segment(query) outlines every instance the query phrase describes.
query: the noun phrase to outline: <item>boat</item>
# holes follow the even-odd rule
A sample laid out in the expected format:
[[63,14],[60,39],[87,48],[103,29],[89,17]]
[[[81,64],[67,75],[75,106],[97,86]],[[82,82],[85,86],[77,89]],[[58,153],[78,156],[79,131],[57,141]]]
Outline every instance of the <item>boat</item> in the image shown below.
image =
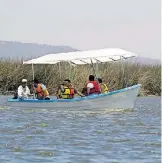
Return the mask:
[[12,103],[12,106],[24,107],[26,104],[26,107],[33,108],[37,107],[40,108],[46,108],[48,107],[56,109],[66,109],[64,108],[79,110],[87,110],[91,109],[95,110],[112,109],[126,109],[124,108],[130,109],[134,108],[135,101],[140,89],[140,84],[118,90],[107,93],[108,94],[93,95],[85,97],[76,97],[72,99],[57,99],[45,100],[29,99],[25,99],[21,101],[18,99],[14,99],[10,98],[9,97],[8,102]]
[[[76,97],[72,99],[56,99],[44,100],[30,99],[26,99],[22,100],[9,98],[7,103],[13,104],[10,106],[14,106],[25,107],[23,106],[29,107],[36,108],[34,107],[43,108],[49,107],[55,109],[60,109],[58,110],[64,109],[85,110],[90,109],[94,110],[113,109],[130,109],[134,108],[135,102],[140,90],[141,84],[137,84],[132,86],[131,86],[121,89],[109,92],[106,94],[92,95],[84,97]],[[100,50],[72,52],[55,54],[50,54],[27,61],[23,62],[23,64],[32,64],[33,74],[33,79],[34,77],[34,64],[54,64],[62,62],[67,62],[71,64],[76,66],[77,65],[98,63],[102,63],[112,61],[116,61],[136,56],[136,54],[120,49],[100,49]]]

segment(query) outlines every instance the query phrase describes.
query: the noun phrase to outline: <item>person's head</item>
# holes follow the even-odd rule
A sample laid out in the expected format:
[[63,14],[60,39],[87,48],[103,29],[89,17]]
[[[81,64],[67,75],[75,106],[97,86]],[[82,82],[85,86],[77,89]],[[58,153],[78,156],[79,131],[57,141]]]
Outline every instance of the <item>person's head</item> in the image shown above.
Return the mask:
[[63,83],[64,85],[68,87],[71,86],[71,81],[69,79],[65,79]]
[[27,84],[27,79],[22,79],[22,85],[24,88]]
[[102,79],[100,78],[98,78],[98,82],[101,83],[102,83]]
[[34,79],[33,81],[34,87],[38,87],[37,86],[39,82],[37,79]]
[[89,81],[94,81],[95,79],[94,75],[89,75]]
[[36,79],[32,80],[34,81],[34,83],[38,84],[40,82]]

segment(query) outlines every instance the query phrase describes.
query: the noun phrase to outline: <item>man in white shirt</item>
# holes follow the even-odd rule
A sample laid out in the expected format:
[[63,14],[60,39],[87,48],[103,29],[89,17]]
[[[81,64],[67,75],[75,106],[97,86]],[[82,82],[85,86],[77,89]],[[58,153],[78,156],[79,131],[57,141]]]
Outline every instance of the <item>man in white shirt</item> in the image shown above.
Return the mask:
[[18,98],[22,99],[23,98],[28,98],[30,95],[30,91],[27,85],[27,79],[22,79],[22,83],[18,88]]

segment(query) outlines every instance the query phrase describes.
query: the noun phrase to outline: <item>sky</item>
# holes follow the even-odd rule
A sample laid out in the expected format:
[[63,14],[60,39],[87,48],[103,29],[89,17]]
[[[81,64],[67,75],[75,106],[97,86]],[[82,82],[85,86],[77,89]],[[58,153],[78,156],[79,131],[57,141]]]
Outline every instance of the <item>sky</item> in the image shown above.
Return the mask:
[[161,55],[161,7],[160,0],[0,0],[0,40],[11,41],[29,42],[54,45],[65,45],[82,50],[87,50],[103,48],[121,48],[127,50],[145,57],[160,59]]

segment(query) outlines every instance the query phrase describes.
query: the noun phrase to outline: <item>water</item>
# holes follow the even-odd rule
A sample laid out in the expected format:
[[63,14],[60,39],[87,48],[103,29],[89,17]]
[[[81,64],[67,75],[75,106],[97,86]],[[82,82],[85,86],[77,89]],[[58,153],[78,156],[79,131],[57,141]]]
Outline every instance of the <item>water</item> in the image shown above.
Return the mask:
[[45,163],[49,162],[68,163],[137,163],[160,163],[161,148],[160,137],[161,139],[160,124],[161,115],[160,104],[160,97],[152,97],[138,98],[135,109],[133,110],[128,109],[124,110],[111,110],[99,112],[87,111],[82,112],[78,111],[57,111],[47,108],[41,109],[29,109],[5,107],[7,97],[0,96],[0,163],[22,163],[41,162]]

